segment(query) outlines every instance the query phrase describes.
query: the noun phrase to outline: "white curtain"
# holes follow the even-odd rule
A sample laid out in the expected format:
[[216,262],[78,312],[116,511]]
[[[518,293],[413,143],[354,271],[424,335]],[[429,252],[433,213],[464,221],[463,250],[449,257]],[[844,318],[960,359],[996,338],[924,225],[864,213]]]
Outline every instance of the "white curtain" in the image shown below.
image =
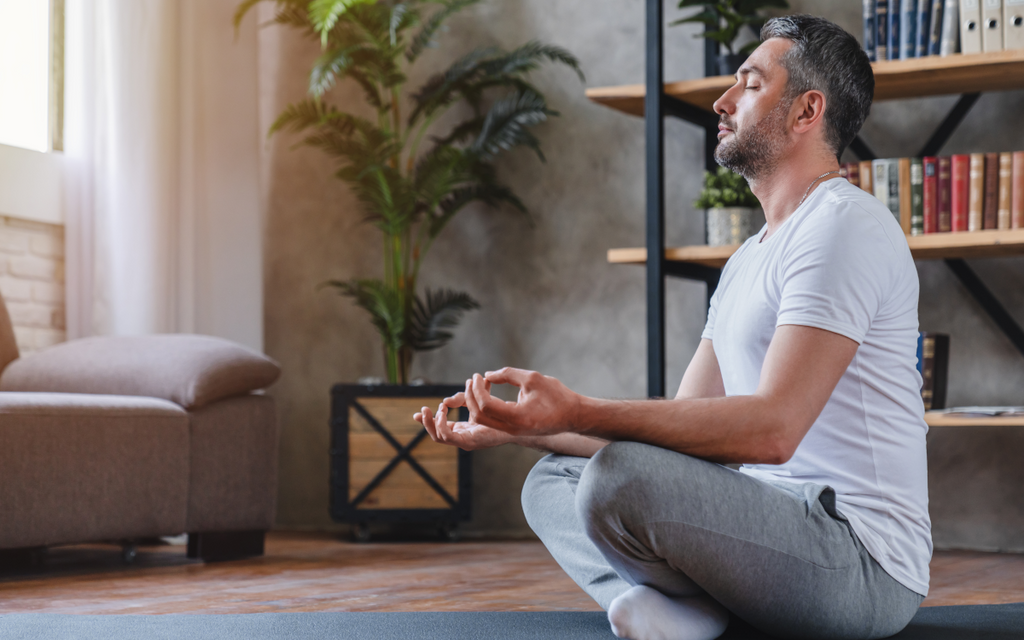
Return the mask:
[[192,332],[218,335],[262,349],[262,227],[259,183],[258,72],[255,19],[248,19],[236,38],[231,19],[238,0],[66,0],[65,122],[68,337],[102,334],[120,335],[165,332]]

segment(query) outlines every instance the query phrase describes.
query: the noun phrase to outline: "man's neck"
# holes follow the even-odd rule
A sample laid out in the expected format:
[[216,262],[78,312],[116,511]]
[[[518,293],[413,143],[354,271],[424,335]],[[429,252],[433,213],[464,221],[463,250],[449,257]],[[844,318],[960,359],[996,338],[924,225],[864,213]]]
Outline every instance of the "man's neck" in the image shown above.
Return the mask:
[[837,173],[827,175],[816,181],[822,174],[838,170],[839,166],[835,157],[831,155],[814,154],[811,161],[806,154],[796,151],[786,155],[790,160],[784,160],[769,174],[750,181],[751,189],[760,202],[764,211],[768,229],[765,238],[774,233],[800,205],[805,195],[808,197],[823,182],[836,177]]

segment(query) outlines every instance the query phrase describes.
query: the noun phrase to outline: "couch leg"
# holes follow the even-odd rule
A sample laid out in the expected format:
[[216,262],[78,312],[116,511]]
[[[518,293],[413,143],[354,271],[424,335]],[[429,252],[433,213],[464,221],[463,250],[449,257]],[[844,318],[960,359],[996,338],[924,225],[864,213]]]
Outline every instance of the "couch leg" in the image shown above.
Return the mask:
[[261,530],[254,531],[188,533],[187,557],[201,559],[205,562],[214,562],[234,560],[264,555],[264,540],[265,532]]

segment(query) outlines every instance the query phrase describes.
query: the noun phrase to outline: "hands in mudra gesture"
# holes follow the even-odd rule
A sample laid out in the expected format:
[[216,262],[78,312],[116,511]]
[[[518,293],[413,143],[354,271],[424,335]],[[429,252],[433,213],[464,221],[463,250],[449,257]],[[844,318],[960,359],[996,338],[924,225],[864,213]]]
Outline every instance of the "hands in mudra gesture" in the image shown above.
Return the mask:
[[[520,438],[550,435],[572,430],[576,420],[580,397],[555,378],[530,371],[505,367],[498,371],[475,375],[467,381],[465,391],[445,399],[433,414],[427,406],[414,415],[414,419],[421,423],[435,442],[445,443],[467,450],[482,449],[512,442]],[[517,402],[507,402],[491,395],[491,384],[511,384],[519,387]],[[468,422],[452,422],[448,420],[448,411],[466,406],[470,413]]]

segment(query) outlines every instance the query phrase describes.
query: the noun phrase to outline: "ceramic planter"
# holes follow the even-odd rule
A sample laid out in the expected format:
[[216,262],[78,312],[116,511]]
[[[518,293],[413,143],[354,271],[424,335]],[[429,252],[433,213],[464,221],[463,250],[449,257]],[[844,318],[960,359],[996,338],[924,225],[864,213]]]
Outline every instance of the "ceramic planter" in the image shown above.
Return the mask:
[[757,232],[763,222],[760,209],[741,207],[727,207],[706,209],[706,220],[707,242],[709,246],[718,246],[740,244],[752,235]]

